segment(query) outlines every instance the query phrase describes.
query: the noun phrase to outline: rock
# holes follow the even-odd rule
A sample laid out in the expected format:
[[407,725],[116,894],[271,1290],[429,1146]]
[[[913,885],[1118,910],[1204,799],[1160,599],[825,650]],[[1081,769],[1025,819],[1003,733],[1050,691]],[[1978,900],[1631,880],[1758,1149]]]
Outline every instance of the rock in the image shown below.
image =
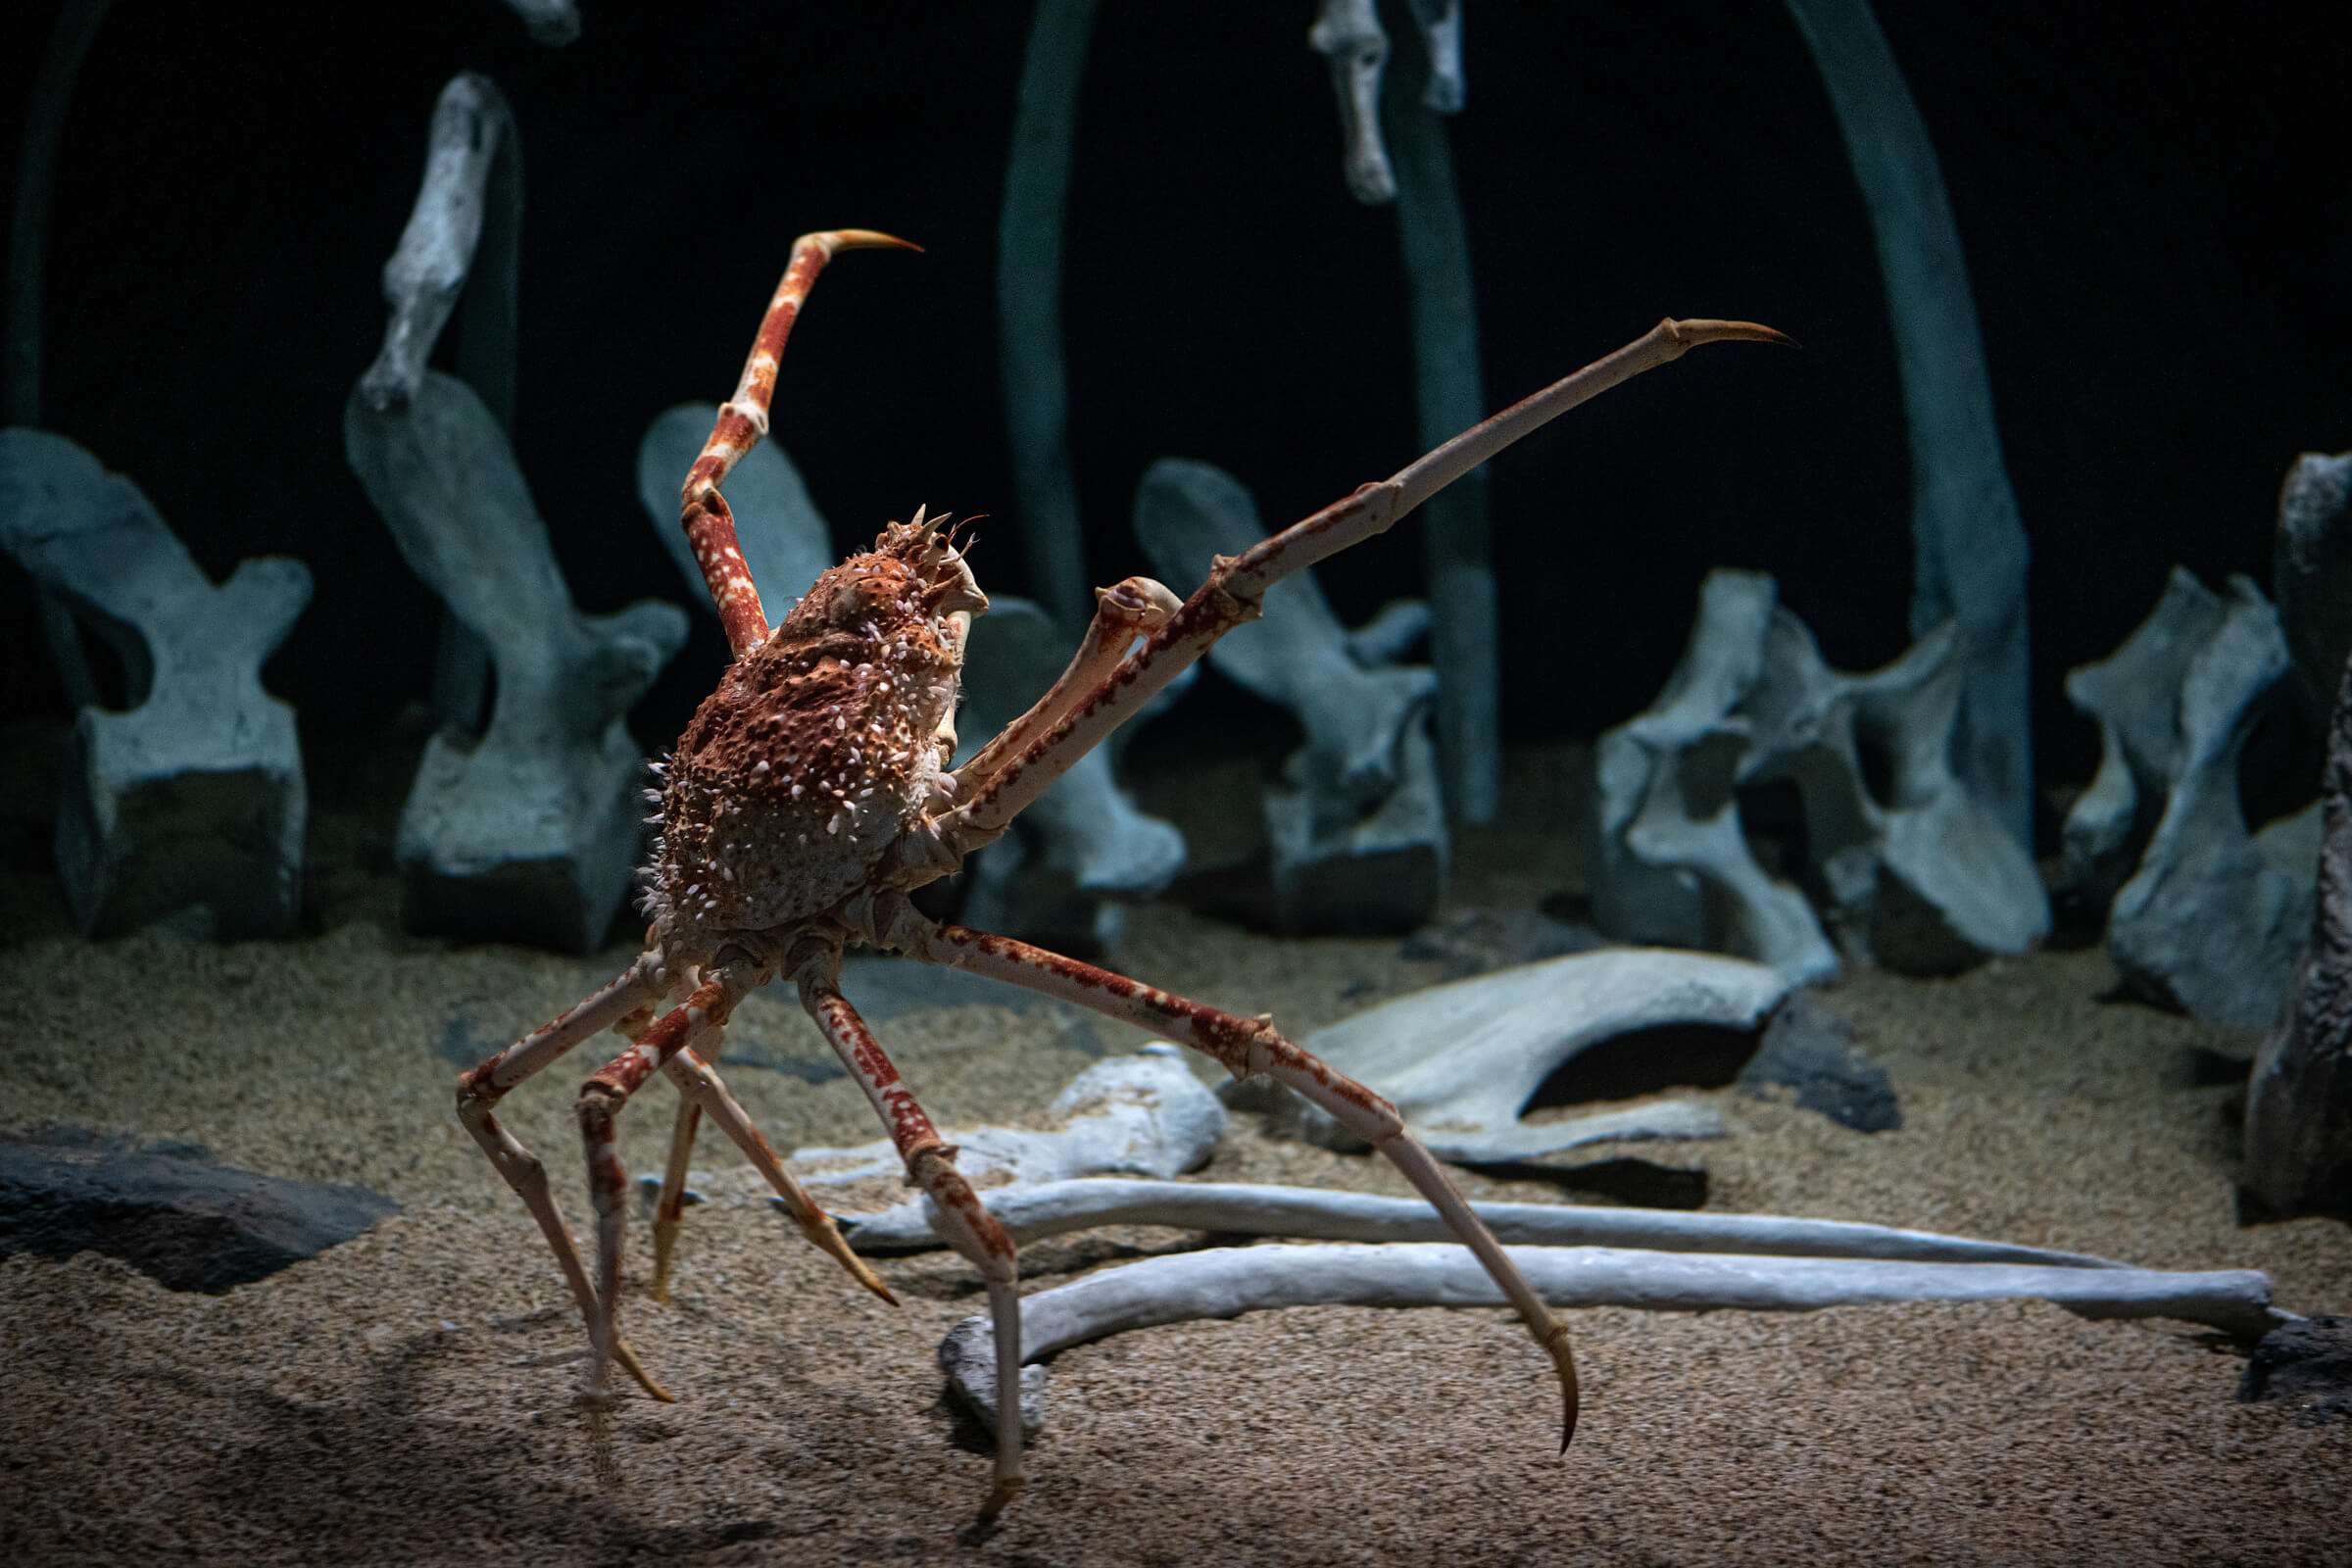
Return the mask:
[[2282,486],[2275,534],[2273,587],[2295,672],[2298,697],[2313,730],[2324,730],[2342,672],[2352,657],[2352,452],[2332,457],[2304,453],[2291,467]]
[[2311,918],[2317,846],[2316,811],[2249,833],[2239,796],[2238,763],[2246,742],[2288,672],[2288,656],[2277,613],[2249,579],[2232,577],[2217,624],[2184,663],[2178,699],[2176,768],[2164,808],[2135,872],[2115,897],[2108,929],[2108,951],[2128,988],[2212,1024],[2262,1029],[2278,1020]]
[[1769,1087],[1792,1091],[1797,1104],[1856,1131],[1867,1133],[1896,1129],[1903,1125],[1898,1103],[1886,1070],[1854,1048],[1855,1030],[1849,1022],[1801,993],[1784,1003],[1765,1029],[1761,1046],[1739,1077],[1743,1090],[1760,1098]]
[[393,1200],[361,1187],[291,1180],[223,1166],[192,1144],[143,1148],[77,1129],[60,1128],[27,1135],[0,1135],[0,1253],[28,1252],[56,1259],[91,1250],[126,1262],[170,1289],[217,1294],[263,1278],[358,1235],[400,1208]]
[[[1263,803],[1271,859],[1270,905],[1252,912],[1282,930],[1404,931],[1428,918],[1446,878],[1450,847],[1428,717],[1438,679],[1427,667],[1364,663],[1368,656],[1401,654],[1422,612],[1392,606],[1379,628],[1354,637],[1343,628],[1308,571],[1299,573],[1268,591],[1261,617],[1219,640],[1208,659],[1224,676],[1296,716],[1306,738]],[[1135,534],[1155,570],[1173,581],[1194,581],[1215,556],[1248,550],[1268,532],[1248,490],[1229,474],[1207,464],[1163,458],[1150,467],[1136,495]]]
[[644,600],[609,615],[584,616],[574,608],[510,444],[476,394],[457,379],[428,370],[409,405],[378,411],[357,389],[345,408],[346,456],[410,564],[490,649],[497,673],[496,702],[483,734],[446,729],[430,741],[402,815],[394,854],[405,878],[404,919],[415,930],[473,939],[524,942],[584,952],[603,944],[630,888],[641,845],[643,760],[624,716],[684,640],[685,619],[673,605]]
[[1465,978],[1502,968],[1607,947],[1607,940],[1590,926],[1562,920],[1536,908],[1468,908],[1444,923],[1425,926],[1399,943],[1398,956],[1417,961],[1437,961],[1443,965],[1445,980]]
[[2242,1189],[2263,1214],[2283,1217],[2317,1212],[2352,1217],[2352,664],[2348,662],[2330,729],[2323,800],[2326,832],[2317,857],[2313,920],[2298,963],[2288,1013],[2262,1043],[2247,1088]]
[[2256,1345],[2241,1380],[2238,1396],[2241,1401],[2288,1402],[2296,1406],[2297,1417],[2304,1425],[2352,1420],[2352,1316],[2319,1315],[2284,1324],[2268,1332]]
[[[1528,1160],[1601,1140],[1720,1137],[1723,1122],[1708,1106],[1660,1102],[1564,1121],[1522,1122],[1521,1113],[1550,1074],[1581,1054],[1622,1036],[1673,1026],[1701,1026],[1734,1031],[1757,1030],[1789,988],[1778,971],[1749,961],[1672,951],[1620,949],[1562,957],[1414,992],[1311,1033],[1301,1046],[1396,1103],[1416,1137],[1440,1157],[1469,1164]],[[1295,1096],[1266,1085],[1227,1085],[1228,1101],[1275,1111],[1270,1127],[1331,1148],[1359,1147],[1333,1118]]]
[[77,717],[55,838],[58,870],[76,922],[85,935],[102,937],[172,917],[199,934],[225,939],[286,933],[301,913],[308,791],[291,708],[264,692],[260,672],[310,599],[312,578],[301,564],[281,557],[247,561],[216,588],[136,485],[65,438],[28,427],[0,431],[0,544],[88,626],[112,641],[128,675],[133,707],[122,712],[85,706]]
[[[977,1185],[1003,1180],[1024,1184],[1104,1173],[1174,1177],[1206,1161],[1230,1120],[1224,1105],[1187,1067],[1180,1048],[1157,1042],[1136,1054],[1100,1061],[1087,1067],[1054,1100],[1049,1112],[1066,1120],[1052,1132],[1000,1128],[956,1129],[946,1134],[958,1151],[958,1170]],[[802,1148],[790,1156],[796,1174],[807,1186],[819,1187],[901,1173],[904,1166],[892,1143],[882,1140],[852,1148]],[[918,1209],[927,1200],[917,1199],[902,1208]]]

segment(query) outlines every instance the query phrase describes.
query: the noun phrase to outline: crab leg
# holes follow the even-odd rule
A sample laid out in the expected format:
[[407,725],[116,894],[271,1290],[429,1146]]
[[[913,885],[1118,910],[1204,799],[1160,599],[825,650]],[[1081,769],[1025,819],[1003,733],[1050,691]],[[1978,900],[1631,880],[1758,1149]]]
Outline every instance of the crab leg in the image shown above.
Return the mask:
[[955,1166],[956,1148],[943,1139],[859,1014],[838,988],[839,953],[828,949],[809,955],[793,973],[806,1009],[818,1024],[880,1116],[906,1169],[909,1183],[920,1188],[929,1199],[940,1235],[981,1272],[989,1299],[999,1367],[997,1449],[993,1485],[980,1516],[983,1523],[994,1519],[1019,1494],[1023,1480],[1019,1389],[1020,1342],[1017,1251],[1013,1243]]
[[1133,575],[1110,588],[1097,589],[1097,611],[1068,666],[1039,700],[955,772],[958,798],[967,798],[975,787],[994,779],[1036,739],[1048,732],[1117,668],[1137,640],[1163,625],[1182,606],[1174,593],[1153,579]]
[[[808,1241],[838,1262],[871,1293],[895,1306],[897,1298],[862,1258],[849,1247],[830,1214],[820,1208],[783,1165],[780,1156],[725,1087],[712,1067],[715,1050],[707,1057],[694,1048],[674,1054],[662,1068],[693,1107],[707,1112],[767,1180]],[[657,1271],[665,1262],[657,1219]]]
[[1263,594],[1273,583],[1389,528],[1442,489],[1572,407],[1703,344],[1722,341],[1788,343],[1784,334],[1752,322],[1666,319],[1642,337],[1446,442],[1383,482],[1368,485],[1236,556],[1217,558],[1203,585],[1134,652],[1068,707],[1058,720],[1012,755],[1003,767],[940,819],[950,840],[966,845],[988,843],[1059,776],[1232,628],[1256,616]]
[[[658,952],[649,950],[615,979],[537,1030],[460,1076],[457,1097],[458,1116],[501,1176],[521,1199],[548,1241],[585,1321],[594,1329],[597,1297],[551,1195],[544,1163],[500,1124],[492,1108],[510,1091],[602,1029],[627,1026],[633,1013],[662,995],[667,984]],[[667,1402],[672,1396],[651,1378],[625,1341],[615,1340],[612,1352],[632,1378],[653,1396]]]
[[1579,1408],[1578,1382],[1564,1324],[1559,1323],[1425,1148],[1410,1136],[1394,1104],[1288,1040],[1266,1018],[1242,1018],[1032,945],[952,924],[934,924],[907,911],[892,927],[892,941],[910,956],[977,973],[1066,1001],[1189,1044],[1221,1061],[1238,1079],[1264,1073],[1327,1110],[1395,1164],[1440,1214],[1456,1238],[1475,1255],[1553,1363],[1564,1396],[1562,1449],[1574,1434]]
[[[666,1303],[669,1299],[667,1283],[677,1236],[681,1226],[689,1165],[703,1111],[700,1101],[674,1073],[670,1074],[682,1092],[673,1122],[669,1151],[653,1222],[655,1263],[648,1293],[654,1300]],[[724,1047],[724,1028],[712,1028],[704,1043],[685,1055],[696,1056],[713,1068]],[[673,1065],[685,1056],[671,1058]]]
[[616,1354],[620,1256],[627,1222],[626,1176],[614,1144],[615,1118],[632,1094],[658,1069],[710,1027],[723,1024],[728,1013],[760,980],[752,960],[740,957],[708,970],[684,1004],[670,1010],[582,1085],[575,1106],[587,1160],[589,1192],[598,1219],[598,1262],[588,1325],[593,1348],[587,1388],[592,1395],[603,1394],[608,1360]]
[[832,257],[841,250],[885,247],[920,250],[909,242],[876,231],[851,229],[806,234],[795,241],[787,268],[764,314],[733,397],[721,406],[711,434],[683,485],[681,523],[711,594],[732,652],[738,659],[766,639],[768,628],[757,590],[742,557],[732,514],[719,490],[735,464],[765,435],[779,359],[810,285]]

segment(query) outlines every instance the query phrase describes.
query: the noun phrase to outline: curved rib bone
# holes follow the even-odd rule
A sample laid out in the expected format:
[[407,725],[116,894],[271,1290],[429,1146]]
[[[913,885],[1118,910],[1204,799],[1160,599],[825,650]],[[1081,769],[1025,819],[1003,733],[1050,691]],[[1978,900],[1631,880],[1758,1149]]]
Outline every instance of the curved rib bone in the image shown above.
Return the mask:
[[[984,1204],[1019,1243],[1106,1224],[1157,1225],[1218,1233],[1371,1243],[1437,1242],[1450,1238],[1442,1218],[1418,1200],[1291,1186],[1098,1178],[1006,1186],[981,1194]],[[1477,1202],[1471,1208],[1505,1245],[1611,1247],[1692,1253],[1741,1253],[1923,1262],[2030,1264],[2048,1267],[2118,1269],[2128,1265],[2095,1255],[1879,1225],[1773,1215],[1700,1213],[1538,1203]],[[835,1215],[855,1250],[868,1255],[944,1247],[918,1200],[868,1216]]]
[[[1926,1301],[2047,1300],[2086,1318],[2168,1318],[2201,1324],[2251,1340],[2290,1317],[2270,1305],[2270,1277],[2256,1270],[2180,1273],[2141,1269],[1685,1254],[1605,1248],[1513,1247],[1508,1256],[1549,1305],[1662,1310],[1807,1311],[1838,1306]],[[1502,1297],[1475,1259],[1457,1247],[1432,1243],[1383,1246],[1258,1246],[1163,1256],[1116,1267],[1024,1298],[1021,1342],[1024,1363],[1125,1330],[1199,1319],[1227,1319],[1246,1311],[1310,1305],[1495,1306]],[[995,1411],[996,1366],[988,1345],[990,1320],[983,1315],[959,1322],[941,1350],[942,1363],[957,1366],[952,1392],[979,1409]]]

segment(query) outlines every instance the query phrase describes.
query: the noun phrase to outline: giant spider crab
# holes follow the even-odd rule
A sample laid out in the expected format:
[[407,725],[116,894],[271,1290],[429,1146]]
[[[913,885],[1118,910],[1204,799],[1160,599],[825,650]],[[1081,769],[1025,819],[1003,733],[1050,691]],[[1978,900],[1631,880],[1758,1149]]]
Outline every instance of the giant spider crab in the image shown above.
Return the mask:
[[[791,1175],[712,1069],[730,1009],[770,978],[785,977],[879,1114],[944,1238],[983,1275],[993,1322],[999,1382],[996,1465],[982,1519],[994,1518],[1022,1486],[1016,1248],[962,1176],[947,1145],[838,983],[844,948],[863,944],[1030,988],[1192,1045],[1239,1076],[1267,1074],[1319,1104],[1394,1162],[1479,1259],[1554,1365],[1564,1397],[1563,1449],[1578,1418],[1577,1379],[1565,1331],[1388,1102],[1290,1042],[1267,1018],[1239,1016],[1022,942],[926,918],[909,892],[951,873],[1225,632],[1254,617],[1270,585],[1392,525],[1448,483],[1574,405],[1708,341],[1788,341],[1753,322],[1674,319],[1237,556],[1220,558],[1188,601],[1143,576],[1099,591],[1097,612],[1068,667],[1032,708],[958,768],[951,769],[964,637],[987,604],[950,528],[920,511],[819,578],[772,628],[740,552],[721,482],[765,431],[779,356],[813,278],[840,250],[914,245],[868,230],[803,235],[765,313],[739,383],[683,485],[682,520],[735,658],[681,736],[657,791],[659,834],[643,882],[651,924],[643,954],[610,984],[460,1077],[459,1116],[542,1228],[585,1319],[592,1347],[587,1388],[600,1395],[614,1359],[655,1398],[669,1399],[618,1331],[627,1181],[614,1145],[615,1116],[656,1071],[682,1092],[655,1229],[654,1297],[663,1299],[698,1116],[707,1113],[765,1176],[805,1235],[881,1298],[896,1299]],[[584,1082],[576,1102],[597,1223],[597,1271],[588,1275],[552,1200],[544,1165],[493,1114],[499,1099],[591,1036],[610,1027],[633,1043]]]

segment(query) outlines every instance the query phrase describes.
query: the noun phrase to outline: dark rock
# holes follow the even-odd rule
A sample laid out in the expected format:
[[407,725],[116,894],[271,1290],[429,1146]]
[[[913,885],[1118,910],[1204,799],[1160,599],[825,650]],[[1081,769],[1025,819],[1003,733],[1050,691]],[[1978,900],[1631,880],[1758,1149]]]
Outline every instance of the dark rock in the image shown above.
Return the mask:
[[1852,1130],[1869,1133],[1901,1127],[1898,1102],[1885,1069],[1854,1048],[1855,1031],[1851,1023],[1801,994],[1789,998],[1767,1025],[1761,1045],[1738,1081],[1744,1092],[1762,1099],[1767,1087],[1790,1090],[1798,1106],[1822,1114]]
[[1442,962],[1446,980],[1465,978],[1497,969],[1607,947],[1609,941],[1591,925],[1559,919],[1541,909],[1474,908],[1413,932],[1400,943],[1398,955],[1406,959]]
[[2241,1382],[2238,1397],[2243,1401],[2284,1401],[2296,1404],[2298,1418],[2306,1424],[2352,1420],[2352,1316],[2318,1315],[2277,1328],[2264,1336],[2255,1348]]
[[173,1144],[138,1148],[128,1142],[74,1128],[50,1128],[27,1134],[0,1135],[0,1253],[29,1252],[57,1259],[92,1250],[126,1262],[171,1289],[219,1293],[257,1280],[364,1232],[400,1205],[367,1189],[279,1178],[220,1165],[199,1145]]

